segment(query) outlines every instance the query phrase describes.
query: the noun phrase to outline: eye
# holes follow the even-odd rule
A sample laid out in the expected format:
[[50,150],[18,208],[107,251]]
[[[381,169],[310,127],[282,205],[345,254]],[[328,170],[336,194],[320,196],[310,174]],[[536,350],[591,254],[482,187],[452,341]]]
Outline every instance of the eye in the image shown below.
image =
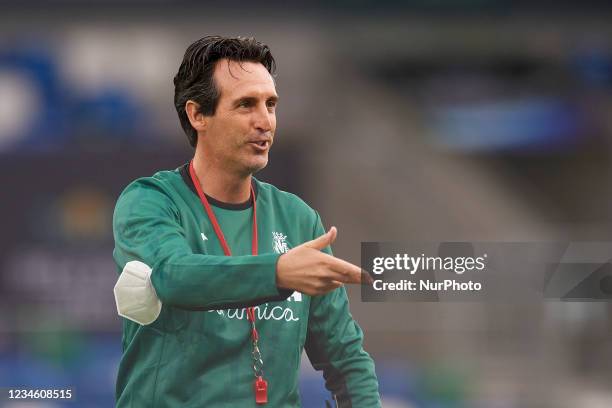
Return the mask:
[[273,100],[268,100],[266,103],[266,104],[268,108],[272,108],[276,107],[277,103],[277,101]]
[[238,107],[242,107],[246,108],[251,106],[251,104],[249,100],[243,100],[238,103]]

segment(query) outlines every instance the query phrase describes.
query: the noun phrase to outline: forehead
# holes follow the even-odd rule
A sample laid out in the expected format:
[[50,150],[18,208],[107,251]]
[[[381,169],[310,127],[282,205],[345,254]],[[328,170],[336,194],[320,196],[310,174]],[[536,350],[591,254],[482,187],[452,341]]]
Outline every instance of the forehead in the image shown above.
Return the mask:
[[216,85],[221,92],[221,98],[226,97],[234,98],[247,95],[258,95],[266,97],[272,96],[276,96],[275,84],[272,77],[265,67],[261,63],[232,61],[225,59],[217,61],[213,75]]

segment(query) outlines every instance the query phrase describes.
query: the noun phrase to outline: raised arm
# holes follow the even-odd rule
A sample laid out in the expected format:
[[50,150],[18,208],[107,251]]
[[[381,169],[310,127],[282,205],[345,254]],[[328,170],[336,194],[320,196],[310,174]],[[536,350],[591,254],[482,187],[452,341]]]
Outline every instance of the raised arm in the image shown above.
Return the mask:
[[244,307],[287,298],[293,291],[279,289],[276,283],[276,265],[279,254],[268,254],[256,256],[218,256],[193,253],[181,225],[178,210],[165,193],[152,183],[137,181],[127,188],[121,196],[116,205],[113,221],[115,244],[114,257],[121,270],[128,261],[135,260],[142,261],[152,268],[151,280],[158,296],[163,304],[175,307],[193,310],[202,310],[233,307]]

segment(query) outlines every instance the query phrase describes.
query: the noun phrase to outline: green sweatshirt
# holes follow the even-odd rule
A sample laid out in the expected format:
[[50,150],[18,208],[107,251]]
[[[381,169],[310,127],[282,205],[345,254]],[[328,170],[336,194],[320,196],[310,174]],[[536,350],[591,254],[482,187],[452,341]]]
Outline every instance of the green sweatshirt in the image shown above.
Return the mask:
[[380,407],[378,384],[372,359],[362,348],[363,333],[350,314],[345,288],[341,287],[323,296],[312,297],[276,287],[276,262],[281,254],[324,233],[319,215],[299,198],[253,178],[257,209],[259,256],[251,256],[252,203],[226,204],[208,197],[232,253],[231,257],[225,256],[184,165],[173,171],[160,171],[153,176],[136,180],[123,191],[116,205],[113,222],[115,245],[113,254],[119,273],[128,261],[139,260],[152,267],[152,283],[163,305],[160,315],[152,324],[143,326],[123,318],[123,355],[120,363],[116,387],[117,407],[151,408],[174,407],[256,407],[253,390],[252,345],[245,307],[254,306],[268,390],[269,407],[300,407],[298,379],[302,350],[306,352],[315,369],[323,371],[327,389],[336,397],[339,407]]

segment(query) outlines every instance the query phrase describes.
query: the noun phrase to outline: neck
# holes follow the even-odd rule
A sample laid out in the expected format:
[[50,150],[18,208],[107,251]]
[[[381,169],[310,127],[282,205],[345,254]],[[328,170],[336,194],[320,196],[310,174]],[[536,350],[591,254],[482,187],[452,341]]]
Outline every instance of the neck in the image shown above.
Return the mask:
[[193,160],[194,169],[203,192],[209,196],[219,201],[227,203],[236,204],[245,202],[250,199],[251,179],[251,175],[240,175],[229,172],[225,169],[221,169],[214,161],[207,160],[196,154]]

